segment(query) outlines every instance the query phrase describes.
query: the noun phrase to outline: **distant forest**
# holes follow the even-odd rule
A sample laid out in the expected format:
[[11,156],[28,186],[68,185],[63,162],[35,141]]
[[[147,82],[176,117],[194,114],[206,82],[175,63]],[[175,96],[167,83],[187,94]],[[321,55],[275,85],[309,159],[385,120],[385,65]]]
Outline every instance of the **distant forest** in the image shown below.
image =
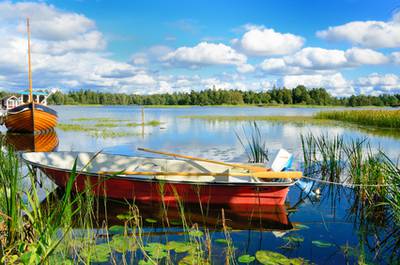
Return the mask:
[[225,105],[240,105],[244,104],[261,105],[288,104],[317,105],[359,106],[400,106],[400,94],[392,95],[386,94],[378,96],[369,96],[361,95],[346,97],[334,97],[327,92],[324,88],[315,88],[309,89],[303,86],[298,86],[292,89],[281,88],[260,92],[250,91],[209,89],[201,91],[180,92],[169,94],[159,94],[145,95],[114,93],[106,93],[87,90],[71,91],[67,93],[57,92],[53,94],[49,97],[48,103],[54,105],[92,104],[111,105]]

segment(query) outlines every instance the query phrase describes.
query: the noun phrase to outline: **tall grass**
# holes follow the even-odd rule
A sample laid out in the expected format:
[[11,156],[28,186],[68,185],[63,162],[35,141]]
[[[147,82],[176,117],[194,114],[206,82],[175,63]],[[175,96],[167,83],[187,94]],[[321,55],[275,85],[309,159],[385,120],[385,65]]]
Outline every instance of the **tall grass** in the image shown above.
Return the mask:
[[361,125],[381,127],[384,128],[400,128],[400,110],[353,110],[349,111],[348,110],[344,111],[325,111],[319,112],[313,116],[318,119],[324,119],[335,120],[353,123]]
[[240,143],[243,147],[245,151],[248,158],[248,162],[253,163],[264,163],[269,161],[269,157],[268,153],[267,144],[261,133],[261,131],[256,121],[251,122],[248,131],[244,126],[243,129],[244,140],[237,132],[236,135]]

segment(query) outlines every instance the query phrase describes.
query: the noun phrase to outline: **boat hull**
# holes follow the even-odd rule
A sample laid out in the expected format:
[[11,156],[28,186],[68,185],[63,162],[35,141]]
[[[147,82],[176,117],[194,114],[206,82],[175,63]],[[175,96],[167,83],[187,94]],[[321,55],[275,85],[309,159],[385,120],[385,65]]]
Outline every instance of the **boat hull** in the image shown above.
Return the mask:
[[30,133],[48,131],[54,128],[57,124],[57,113],[53,110],[45,106],[37,104],[28,103],[9,110],[5,119],[5,125],[9,131],[14,132]]
[[[110,198],[128,200],[135,200],[149,202],[156,202],[175,203],[180,201],[186,203],[218,204],[241,205],[283,205],[285,201],[290,186],[269,186],[267,182],[265,185],[206,183],[177,183],[162,181],[144,179],[126,178],[121,178],[113,176],[101,176],[93,175],[82,172],[77,177],[74,187],[76,191],[80,192],[84,191],[86,187],[90,187],[93,192],[98,196],[105,196]],[[50,168],[39,168],[60,187],[65,187],[70,176],[70,172],[62,170]]]

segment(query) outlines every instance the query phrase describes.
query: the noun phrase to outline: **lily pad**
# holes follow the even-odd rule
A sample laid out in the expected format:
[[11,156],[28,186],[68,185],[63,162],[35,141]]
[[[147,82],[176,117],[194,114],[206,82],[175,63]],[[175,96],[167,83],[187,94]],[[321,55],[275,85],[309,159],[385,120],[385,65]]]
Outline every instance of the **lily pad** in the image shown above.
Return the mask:
[[124,233],[125,229],[125,227],[120,225],[113,225],[115,226],[111,226],[108,230],[109,233],[114,234],[119,234]]
[[198,230],[193,230],[189,232],[189,235],[195,237],[202,237],[204,233],[202,231]]
[[121,253],[125,253],[128,251],[132,251],[136,249],[135,242],[134,238],[128,236],[120,235],[115,235],[112,239],[109,244],[111,248],[117,252]]
[[166,245],[166,249],[169,250],[173,250],[177,253],[182,253],[190,251],[194,249],[196,247],[191,244],[187,242],[181,242],[173,241],[169,241]]
[[265,265],[277,265],[277,264],[281,265],[290,264],[289,262],[288,264],[288,258],[282,254],[276,252],[263,250],[259,250],[261,251],[257,251],[255,255],[257,260],[262,264]]
[[214,241],[215,243],[224,244],[228,244],[229,243],[228,240],[221,238],[222,239],[217,239]]
[[88,248],[83,249],[80,253],[84,260],[89,260],[92,262],[106,262],[109,260],[111,251],[109,246],[106,244],[98,244],[100,245],[96,245],[90,249]]
[[151,218],[147,218],[144,220],[148,223],[149,223],[153,224],[159,222],[155,219]]
[[128,214],[130,213],[126,213],[124,214],[119,214],[115,217],[117,217],[117,219],[122,220],[129,220],[133,218],[132,215]]
[[313,243],[312,244],[317,247],[324,248],[330,247],[334,246],[334,244],[327,242],[315,240],[311,242]]
[[188,255],[181,259],[178,263],[178,265],[210,265],[210,264],[207,260],[199,258],[197,255]]
[[251,256],[247,254],[243,255],[238,258],[238,260],[240,263],[244,263],[248,264],[254,261],[255,259],[255,257],[253,256]]
[[148,243],[144,248],[145,251],[148,252],[151,257],[157,260],[161,259],[167,256],[166,247],[166,246],[160,243]]

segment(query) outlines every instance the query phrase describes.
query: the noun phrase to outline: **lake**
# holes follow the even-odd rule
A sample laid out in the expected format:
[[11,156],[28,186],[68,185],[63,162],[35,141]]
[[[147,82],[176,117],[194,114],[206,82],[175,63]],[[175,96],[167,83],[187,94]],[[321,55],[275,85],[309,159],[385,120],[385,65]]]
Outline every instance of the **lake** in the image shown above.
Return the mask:
[[[259,250],[278,252],[290,258],[302,258],[316,264],[356,264],[361,256],[370,264],[387,264],[393,254],[397,257],[396,244],[386,244],[384,239],[392,234],[399,235],[398,231],[384,225],[371,223],[365,224],[365,217],[356,216],[354,209],[354,196],[351,189],[339,186],[329,185],[318,198],[306,197],[298,186],[291,187],[285,206],[262,209],[224,209],[224,215],[230,228],[229,233],[233,243],[233,254],[237,258],[245,254],[254,255]],[[246,162],[247,158],[242,146],[238,140],[237,135],[243,135],[245,129],[249,127],[249,121],[218,121],[186,118],[187,116],[202,115],[263,116],[309,116],[322,109],[311,108],[216,107],[185,107],[183,108],[145,108],[145,121],[156,120],[162,123],[158,126],[133,127],[119,126],[102,129],[117,132],[126,132],[126,135],[94,135],[89,132],[57,129],[58,151],[100,151],[109,153],[131,155],[151,155],[136,150],[141,147],[224,161]],[[302,156],[300,134],[329,135],[342,135],[345,139],[368,138],[373,148],[384,150],[389,157],[397,159],[399,155],[400,139],[396,135],[370,131],[360,127],[339,125],[282,123],[263,121],[258,121],[262,134],[266,139],[271,159],[280,148],[284,148],[295,154],[296,160],[294,167],[301,168]],[[76,121],[75,118],[112,119],[124,120],[138,123],[141,122],[141,108],[124,106],[87,107],[82,106],[54,106],[59,114],[59,122],[63,124],[81,124],[94,125],[93,121]],[[203,210],[192,207],[185,212],[190,223],[198,223],[200,231],[205,227],[209,228],[212,243],[212,259],[214,264],[225,264],[224,254],[228,251],[221,222],[221,209],[208,207],[206,215]],[[150,242],[181,241],[185,238],[180,225],[166,227],[161,225],[160,206],[138,204],[139,210],[145,220],[143,226],[148,235],[145,239]],[[116,216],[127,211],[127,207],[114,202],[109,202],[108,220],[115,224],[121,223]],[[169,209],[168,218],[172,220],[179,219],[179,212],[175,209]],[[176,255],[176,260],[183,258],[185,253]],[[122,254],[116,254],[116,260],[122,260]]]

